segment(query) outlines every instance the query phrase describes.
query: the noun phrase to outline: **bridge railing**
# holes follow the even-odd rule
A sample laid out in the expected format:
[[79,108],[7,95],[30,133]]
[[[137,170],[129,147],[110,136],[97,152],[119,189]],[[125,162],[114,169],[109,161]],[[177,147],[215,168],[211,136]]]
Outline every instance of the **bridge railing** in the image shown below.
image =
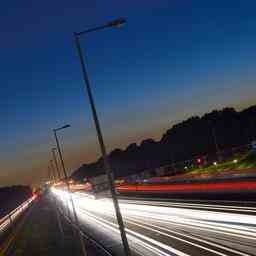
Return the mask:
[[0,235],[1,235],[6,232],[6,231],[10,229],[10,228],[24,211],[29,207],[34,200],[35,200],[36,196],[33,196],[24,202],[16,208],[0,219]]

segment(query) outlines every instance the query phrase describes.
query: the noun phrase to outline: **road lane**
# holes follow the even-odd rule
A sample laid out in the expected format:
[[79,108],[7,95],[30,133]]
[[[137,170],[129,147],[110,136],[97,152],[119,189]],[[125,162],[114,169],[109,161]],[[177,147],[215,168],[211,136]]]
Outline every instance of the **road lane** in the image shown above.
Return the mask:
[[[154,202],[150,205],[150,201],[142,202],[139,200],[120,200],[120,205],[126,227],[127,234],[132,251],[140,255],[178,255],[182,256],[191,255],[218,255],[223,256],[227,255],[234,256],[238,255],[243,256],[256,255],[256,218],[253,207],[240,207],[234,206],[230,209],[224,205],[212,206],[208,204],[200,206],[192,203],[185,204],[182,208],[183,203],[171,202]],[[110,199],[99,199],[95,200],[87,197],[80,193],[75,193],[73,196],[80,221],[84,229],[94,233],[94,235],[101,237],[101,241],[105,243],[104,236],[109,239],[106,246],[110,245],[114,248],[120,241],[119,233],[117,224],[115,220],[113,208]],[[67,192],[54,190],[54,193],[66,201],[65,193]],[[120,255],[120,246],[118,253],[116,249],[116,255]]]
[[[160,199],[157,200],[153,198],[152,199],[138,198],[120,197],[119,201],[120,203],[129,204],[150,205],[168,207],[173,207],[204,210],[209,210],[225,212],[238,213],[242,213],[256,215],[256,203],[249,202],[227,201],[216,201],[210,202],[212,201],[200,200],[201,201],[195,200],[178,200],[170,199],[166,200]],[[240,205],[242,204],[243,206]],[[247,205],[249,206],[244,206]]]

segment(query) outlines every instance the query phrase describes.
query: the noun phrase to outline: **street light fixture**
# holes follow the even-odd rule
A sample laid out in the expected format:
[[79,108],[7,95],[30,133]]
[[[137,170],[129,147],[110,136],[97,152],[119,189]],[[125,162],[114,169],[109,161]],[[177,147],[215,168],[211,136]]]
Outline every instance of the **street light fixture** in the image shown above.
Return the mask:
[[90,105],[95,126],[97,134],[99,144],[104,164],[105,170],[107,175],[111,193],[117,219],[121,236],[125,254],[126,256],[130,256],[131,254],[126,234],[124,224],[119,205],[117,197],[116,192],[114,181],[112,174],[112,170],[109,162],[103,137],[102,131],[100,125],[91,89],[88,73],[85,66],[85,59],[79,40],[81,35],[83,35],[100,30],[107,28],[114,27],[119,27],[124,24],[127,20],[120,18],[109,22],[104,25],[89,29],[79,32],[74,33],[75,42],[80,62],[82,74]]
[[53,130],[57,148],[61,162],[61,164],[64,175],[65,182],[69,193],[71,203],[75,221],[76,227],[77,225],[77,230],[79,237],[80,242],[83,255],[83,256],[87,256],[87,254],[83,238],[81,232],[79,228],[79,222],[75,207],[71,192],[70,187],[68,180],[68,177],[62,154],[62,153],[59,141],[57,134],[58,131],[65,129],[70,127],[70,125],[68,124],[61,127],[54,129]]
[[116,19],[107,23],[108,27],[120,27],[126,23],[126,19],[122,18],[117,18],[119,19]]
[[58,131],[63,129],[71,127],[72,126],[68,124],[66,125],[65,125],[61,127],[54,129],[54,131]]
[[126,22],[127,21],[123,18],[119,18],[114,20],[113,20],[103,25],[93,28],[85,30],[78,32],[74,32],[75,35],[79,36],[84,34],[93,32],[107,28],[114,27],[118,27],[118,28],[125,24]]

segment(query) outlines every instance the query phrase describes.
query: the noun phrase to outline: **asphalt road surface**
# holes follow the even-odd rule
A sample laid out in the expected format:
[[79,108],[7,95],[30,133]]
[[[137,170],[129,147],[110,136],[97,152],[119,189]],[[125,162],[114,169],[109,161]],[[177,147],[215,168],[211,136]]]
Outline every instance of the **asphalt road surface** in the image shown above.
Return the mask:
[[[164,256],[171,255],[187,256],[214,255],[238,255],[243,256],[256,255],[256,208],[253,203],[240,202],[178,201],[167,201],[136,199],[120,199],[120,205],[126,228],[127,235],[133,255],[153,256],[158,255]],[[111,200],[107,198],[96,200],[88,197],[82,193],[74,193],[72,196],[76,206],[76,209],[82,229],[94,237],[112,251],[114,255],[122,255],[122,250],[119,232],[115,217]],[[70,206],[69,199],[71,195],[64,191],[53,189],[53,195],[57,196],[60,202],[69,215],[66,207]]]

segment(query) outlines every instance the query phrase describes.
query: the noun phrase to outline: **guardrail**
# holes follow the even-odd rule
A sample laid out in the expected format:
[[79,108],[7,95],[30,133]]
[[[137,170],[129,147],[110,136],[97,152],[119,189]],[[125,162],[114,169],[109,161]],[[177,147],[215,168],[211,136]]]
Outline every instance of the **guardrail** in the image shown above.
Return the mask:
[[36,197],[35,195],[24,202],[20,205],[5,216],[4,217],[0,219],[0,235],[7,231],[14,223],[18,218],[31,204],[35,199]]

